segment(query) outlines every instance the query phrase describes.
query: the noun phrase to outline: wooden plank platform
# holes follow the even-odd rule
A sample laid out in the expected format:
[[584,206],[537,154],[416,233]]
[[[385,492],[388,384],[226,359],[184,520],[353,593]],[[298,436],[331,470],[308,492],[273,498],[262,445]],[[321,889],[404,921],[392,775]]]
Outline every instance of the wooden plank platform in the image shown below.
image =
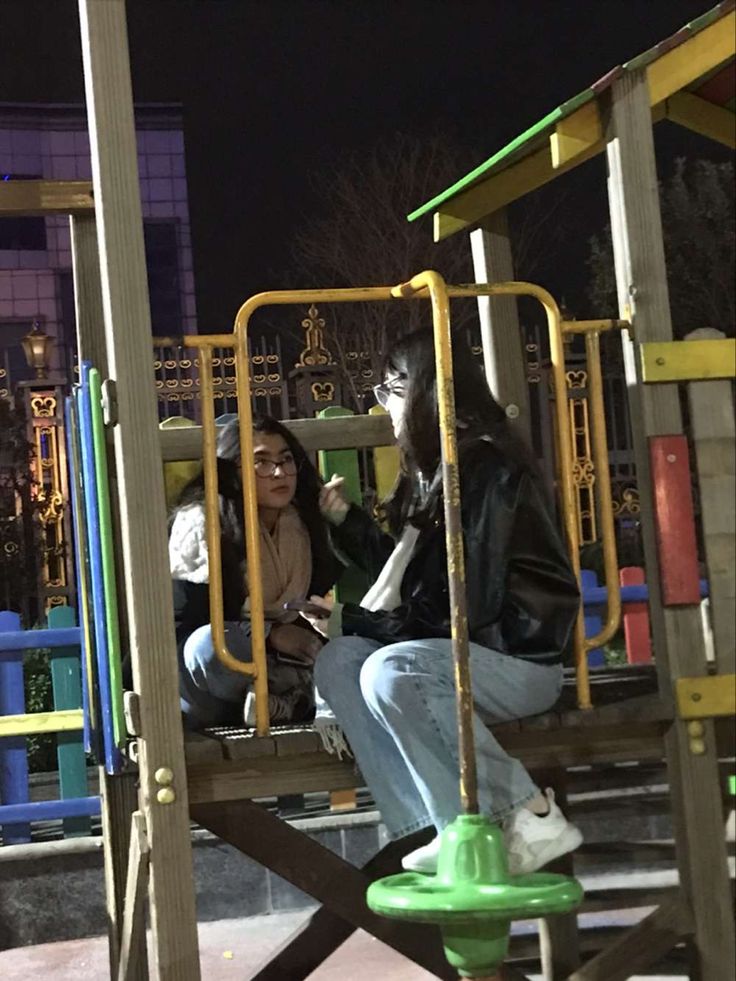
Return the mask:
[[[639,760],[662,760],[664,734],[673,719],[672,704],[658,697],[653,667],[642,667],[603,670],[593,673],[594,697],[598,707],[591,711],[579,711],[574,706],[574,678],[568,679],[555,711],[492,727],[504,747],[531,769]],[[187,735],[185,743],[190,800],[197,803],[346,789],[363,786],[362,778],[352,760],[340,760],[325,751],[318,733],[311,727],[275,727],[268,737],[257,737],[252,729],[216,728]]]

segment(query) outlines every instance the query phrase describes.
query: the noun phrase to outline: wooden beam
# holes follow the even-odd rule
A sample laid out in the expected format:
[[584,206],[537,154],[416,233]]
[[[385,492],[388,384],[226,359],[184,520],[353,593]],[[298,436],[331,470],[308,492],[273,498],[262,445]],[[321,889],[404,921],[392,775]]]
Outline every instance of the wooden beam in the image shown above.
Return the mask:
[[100,264],[95,217],[94,212],[70,217],[70,227],[78,361],[89,360],[100,372],[103,378],[107,377],[107,360],[100,274]]
[[668,98],[666,104],[666,118],[699,134],[722,144],[732,149],[736,149],[736,115],[733,111],[716,105],[688,91],[679,91]]
[[371,880],[362,872],[317,842],[251,801],[227,801],[220,804],[192,807],[192,817],[197,823],[315,898],[326,907],[400,952],[440,978],[454,981],[456,974],[445,959],[438,928],[429,926],[392,920],[376,915],[368,908],[365,897],[367,887]]
[[141,812],[137,811],[132,814],[131,825],[130,850],[127,873],[120,955],[117,976],[117,981],[143,981],[148,975],[146,968],[145,959],[141,963],[141,957],[145,950],[145,912],[144,907],[150,850],[145,827],[145,821]]
[[[717,675],[694,677],[679,677],[676,682],[676,694],[679,716],[684,719],[702,719],[736,715],[736,674],[722,673]],[[733,658],[733,648],[729,651]],[[732,633],[734,628],[732,623]]]
[[[282,981],[287,978],[291,981],[300,981],[310,976],[337,947],[345,941],[356,929],[355,925],[323,905],[300,924],[298,928],[270,955],[268,961],[257,969],[250,977],[250,981]],[[360,870],[371,881],[401,871],[401,859],[411,848],[409,842],[405,839],[391,842],[368,861]],[[419,846],[431,836],[430,830],[412,836],[412,844]]]
[[[101,270],[101,282],[109,373],[116,383],[118,418],[113,430],[121,531],[125,589],[134,683],[140,697],[142,734],[138,739],[140,802],[150,839],[150,910],[156,975],[163,981],[200,981],[186,778],[179,697],[171,586],[168,565],[164,486],[158,440],[158,418],[151,360],[151,331],[124,0],[79,0],[81,36]],[[172,771],[171,793],[160,799],[154,774],[162,767]]]
[[648,383],[660,383],[686,381],[703,381],[713,379],[730,379],[736,377],[736,340],[724,338],[711,340],[691,340],[641,343],[640,348],[642,382]]
[[52,181],[48,180],[16,181],[10,180],[0,182],[0,216],[41,216],[59,214],[87,214],[94,211],[94,201],[92,191],[92,183],[88,181]]
[[650,106],[662,102],[736,54],[736,12],[732,11],[680,44],[656,58],[646,69]]
[[[736,672],[736,580],[734,574],[736,567],[736,520],[733,503],[736,498],[736,433],[732,384],[727,381],[694,382],[687,386],[690,410],[691,434],[694,446],[701,505],[701,518],[709,585],[709,604],[717,667],[720,672]],[[702,328],[693,333],[705,343],[716,343],[722,332],[712,329]]]
[[603,129],[597,99],[593,98],[558,123],[550,137],[550,146],[553,169],[558,169],[600,143],[603,138]]
[[634,927],[626,932],[583,966],[570,975],[568,981],[624,981],[655,963],[691,932],[691,918],[679,897],[666,901]]
[[[124,926],[124,912],[133,814],[138,806],[137,774],[132,772],[115,776],[107,775],[103,767],[99,768],[103,835],[106,904],[111,978],[117,978]],[[138,966],[138,981],[148,978],[146,941],[145,934],[133,937],[129,945],[129,955]]]
[[439,241],[470,227],[517,199],[538,188],[583,162],[594,157],[604,149],[604,143],[590,148],[556,170],[553,166],[549,144],[545,144],[541,148],[442,205],[440,209],[434,216],[434,240]]
[[[494,397],[505,409],[523,436],[530,439],[530,418],[528,385],[526,377],[523,335],[518,316],[517,298],[513,296],[477,297],[486,379]],[[493,215],[480,227],[470,234],[475,283],[509,282],[515,280],[507,216],[503,209]]]
[[[632,321],[634,336],[642,343],[671,341],[672,334],[648,86],[644,72],[629,71],[613,83],[608,139],[609,200],[620,317]],[[687,902],[693,907],[699,974],[711,981],[728,981],[736,955],[714,726],[712,721],[702,722],[702,754],[691,753],[686,721],[676,719],[665,736],[680,878]],[[643,386],[635,346],[623,331],[624,360],[641,505],[641,518],[649,591],[649,606],[661,692],[670,693],[674,678],[704,674],[706,669],[699,605],[663,608],[653,512],[654,489],[651,478],[648,441],[651,436],[683,434],[683,424],[676,385]]]
[[[500,209],[601,153],[606,147],[606,140],[600,140],[555,169],[549,143],[442,205],[434,217],[434,240],[439,241],[477,224]],[[652,107],[652,121],[657,122],[664,117],[664,103]]]
[[[396,445],[389,415],[366,415],[331,419],[303,419],[283,420],[283,424],[297,437],[307,451],[370,447]],[[164,462],[192,460],[202,460],[202,426],[192,426],[184,428],[162,429],[159,433],[159,443],[161,456]]]

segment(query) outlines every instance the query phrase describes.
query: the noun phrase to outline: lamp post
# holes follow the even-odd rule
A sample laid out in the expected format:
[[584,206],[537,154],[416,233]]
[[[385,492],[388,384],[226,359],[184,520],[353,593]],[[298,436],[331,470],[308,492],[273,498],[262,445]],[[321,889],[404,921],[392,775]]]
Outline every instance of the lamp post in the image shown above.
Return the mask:
[[29,367],[36,371],[36,379],[45,379],[47,375],[47,369],[48,347],[50,339],[41,328],[38,321],[34,321],[32,329],[21,341],[26,359]]

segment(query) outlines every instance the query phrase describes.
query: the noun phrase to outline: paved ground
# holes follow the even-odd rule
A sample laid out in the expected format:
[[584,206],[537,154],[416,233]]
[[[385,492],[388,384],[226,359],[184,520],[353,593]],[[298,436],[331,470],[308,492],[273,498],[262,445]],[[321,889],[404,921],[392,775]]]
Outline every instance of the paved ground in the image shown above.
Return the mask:
[[[250,976],[255,968],[308,914],[301,911],[239,920],[224,920],[200,924],[199,932],[203,981],[242,981]],[[0,952],[0,977],[5,981],[29,981],[35,977],[57,981],[104,981],[108,976],[106,938],[93,938],[22,948]],[[433,976],[378,941],[359,931],[310,976],[310,981],[432,981]],[[677,981],[674,975],[660,981]],[[641,981],[658,981],[651,976]]]
[[[200,924],[199,932],[203,981],[243,981],[274,947],[290,933],[306,915],[300,912]],[[0,977],[5,981],[27,981],[35,977],[60,981],[103,981],[107,976],[107,942],[103,937],[86,940],[70,941],[0,952]],[[360,933],[349,940],[310,977],[316,981],[431,981],[433,976],[366,934]]]

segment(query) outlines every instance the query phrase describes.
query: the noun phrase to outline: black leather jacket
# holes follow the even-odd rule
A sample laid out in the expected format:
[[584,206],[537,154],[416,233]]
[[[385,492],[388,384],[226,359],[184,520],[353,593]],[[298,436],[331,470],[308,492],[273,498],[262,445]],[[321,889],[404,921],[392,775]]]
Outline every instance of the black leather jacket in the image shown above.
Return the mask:
[[[472,641],[492,649],[544,663],[559,662],[568,645],[579,606],[579,593],[568,555],[552,519],[537,479],[523,468],[508,464],[491,442],[479,438],[461,448],[460,472],[469,636]],[[439,519],[421,531],[401,585],[401,605],[392,612],[372,612],[354,604],[345,604],[342,613],[343,634],[365,636],[387,644],[410,639],[450,636],[450,622],[444,522]],[[352,506],[342,524],[332,529],[334,544],[374,579],[396,544],[364,511]]]

